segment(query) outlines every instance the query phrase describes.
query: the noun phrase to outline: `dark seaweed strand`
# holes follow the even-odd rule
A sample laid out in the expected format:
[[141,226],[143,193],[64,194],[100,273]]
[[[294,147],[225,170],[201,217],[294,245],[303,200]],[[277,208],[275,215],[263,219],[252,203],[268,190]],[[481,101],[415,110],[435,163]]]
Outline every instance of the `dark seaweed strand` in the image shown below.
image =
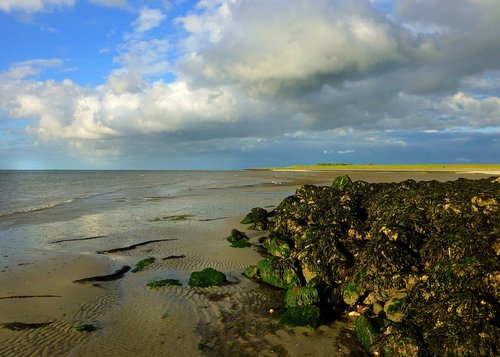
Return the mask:
[[14,296],[4,296],[0,297],[0,299],[18,299],[35,298],[45,298],[62,297],[58,295],[16,295]]
[[97,251],[97,254],[106,254],[124,251],[127,251],[132,250],[140,246],[146,245],[152,243],[167,241],[174,241],[178,239],[160,239],[158,240],[152,240],[135,244],[126,247],[110,249],[110,250]]
[[35,329],[43,327],[49,325],[53,323],[53,321],[49,322],[39,323],[28,323],[16,322],[6,323],[0,324],[0,327],[8,329],[12,331],[18,331],[30,329]]
[[102,238],[109,237],[106,235],[102,235],[98,236],[95,236],[82,238],[68,239],[57,240],[50,243],[53,244],[66,242],[79,241],[90,240]]
[[123,267],[117,270],[113,273],[113,274],[101,276],[96,276],[72,281],[75,283],[81,283],[97,281],[110,281],[117,280],[123,277],[131,268],[130,266],[121,266]]

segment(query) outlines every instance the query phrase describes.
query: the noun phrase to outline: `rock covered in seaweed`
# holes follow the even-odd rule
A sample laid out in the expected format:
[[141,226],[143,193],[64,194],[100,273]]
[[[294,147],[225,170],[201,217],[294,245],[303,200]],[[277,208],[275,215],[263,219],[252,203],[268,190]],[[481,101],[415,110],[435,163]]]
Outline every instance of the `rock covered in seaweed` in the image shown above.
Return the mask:
[[[263,244],[270,257],[262,261],[249,272],[253,278],[258,278],[267,283],[287,290],[287,306],[294,309],[308,307],[321,309],[321,314],[328,314],[333,305],[343,307],[361,304],[367,310],[357,321],[357,335],[367,351],[389,356],[462,355],[491,356],[500,354],[500,318],[499,314],[500,274],[500,180],[495,178],[475,180],[460,179],[452,182],[419,182],[409,180],[398,183],[383,183],[373,184],[361,181],[352,182],[348,177],[339,177],[330,188],[307,185],[298,188],[295,195],[285,198],[275,210],[269,225],[269,236]],[[286,310],[284,316],[301,316],[298,311]],[[308,290],[311,286],[319,286],[318,296]]]
[[268,229],[269,219],[267,218],[272,215],[263,208],[257,207],[251,209],[251,212],[247,214],[245,218],[240,222],[243,224],[251,224],[250,229],[261,231],[264,231]]
[[192,287],[200,287],[205,288],[203,287],[218,286],[223,285],[227,283],[226,275],[221,272],[209,267],[202,270],[203,271],[198,271],[191,273],[190,279],[188,284]]
[[229,236],[225,239],[231,243],[231,247],[236,248],[246,248],[251,246],[251,243],[249,243],[249,237],[245,234],[237,229],[233,229],[231,232],[230,236]]

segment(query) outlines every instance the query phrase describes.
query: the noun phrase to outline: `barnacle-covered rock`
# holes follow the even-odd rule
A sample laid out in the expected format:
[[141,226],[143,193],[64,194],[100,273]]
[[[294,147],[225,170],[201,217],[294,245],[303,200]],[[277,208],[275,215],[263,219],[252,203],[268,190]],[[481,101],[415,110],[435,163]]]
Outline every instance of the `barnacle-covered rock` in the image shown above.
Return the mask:
[[[251,268],[248,275],[287,290],[285,303],[290,307],[284,314],[285,321],[291,316],[302,317],[305,312],[319,311],[328,315],[333,304],[339,308],[362,308],[365,312],[355,322],[355,334],[368,352],[389,356],[425,356],[429,355],[492,356],[500,354],[499,298],[500,292],[500,178],[474,180],[460,179],[448,182],[407,180],[399,183],[369,183],[362,181],[353,181],[344,176],[336,179],[331,187],[306,185],[298,188],[295,195],[285,198],[275,210],[269,225],[269,236],[263,245],[270,257],[260,262],[257,269]],[[379,319],[383,321],[383,328],[377,325]]]

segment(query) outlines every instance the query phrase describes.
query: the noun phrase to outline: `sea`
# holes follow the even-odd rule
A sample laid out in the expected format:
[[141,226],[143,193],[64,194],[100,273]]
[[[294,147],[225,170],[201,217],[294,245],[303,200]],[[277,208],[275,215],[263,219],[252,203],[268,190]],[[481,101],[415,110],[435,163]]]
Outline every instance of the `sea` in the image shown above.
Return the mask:
[[63,239],[78,239],[95,236],[119,234],[125,231],[131,232],[147,226],[149,222],[165,220],[176,215],[182,217],[193,217],[198,220],[209,220],[232,216],[243,215],[253,207],[268,204],[276,204],[284,197],[293,193],[294,187],[288,185],[298,178],[307,176],[307,173],[274,172],[268,171],[54,171],[5,171],[0,171],[0,265],[15,262],[30,254],[38,254],[55,247],[49,243]]
[[48,210],[54,207],[73,204],[77,201],[86,200],[99,197],[101,202],[121,195],[131,198],[148,200],[148,198],[170,196],[186,190],[198,190],[259,184],[266,182],[282,183],[275,181],[277,174],[269,180],[268,175],[257,175],[242,171],[61,171],[0,171],[0,218],[36,211]]

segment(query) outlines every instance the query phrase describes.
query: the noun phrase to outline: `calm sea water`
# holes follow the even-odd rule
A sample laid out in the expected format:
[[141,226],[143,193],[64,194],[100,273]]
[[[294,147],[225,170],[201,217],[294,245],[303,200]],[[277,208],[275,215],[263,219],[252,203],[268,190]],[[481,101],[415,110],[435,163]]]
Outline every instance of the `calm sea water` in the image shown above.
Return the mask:
[[146,198],[163,197],[175,194],[184,190],[197,190],[249,185],[270,182],[278,183],[288,178],[279,175],[259,174],[242,171],[0,171],[0,217],[4,217],[28,212],[48,209],[62,205],[68,205],[78,200],[86,200],[94,197],[120,195],[129,198]]
[[[0,265],[7,261],[15,262],[30,255],[38,255],[67,249],[52,242],[62,239],[77,239],[96,236],[117,236],[131,242],[144,238],[153,239],[163,238],[163,229],[177,229],[183,225],[246,214],[252,207],[270,204],[275,204],[285,196],[290,193],[290,187],[282,184],[294,179],[298,174],[243,171],[0,171]],[[100,248],[75,245],[71,248],[73,252],[91,253]],[[163,217],[186,215],[191,218],[185,222],[171,222]]]

